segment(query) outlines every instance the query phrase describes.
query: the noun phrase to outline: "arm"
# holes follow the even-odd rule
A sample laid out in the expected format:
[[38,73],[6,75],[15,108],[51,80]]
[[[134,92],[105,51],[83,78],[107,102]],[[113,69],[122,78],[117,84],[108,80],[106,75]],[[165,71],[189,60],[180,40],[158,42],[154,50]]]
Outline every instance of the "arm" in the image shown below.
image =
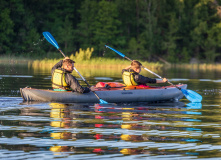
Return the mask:
[[90,89],[86,87],[82,87],[79,83],[77,79],[72,75],[70,74],[66,74],[66,75],[65,79],[67,84],[71,86],[70,87],[73,91],[81,93],[86,93],[90,92]]
[[157,83],[157,80],[156,79],[152,79],[147,77],[145,77],[141,75],[137,74],[138,75],[134,75],[136,76],[134,77],[136,82],[141,84],[152,83]]
[[59,62],[52,67],[51,72],[53,75],[54,70],[62,67],[63,63],[63,60],[60,60]]
[[166,83],[168,80],[165,78],[161,79],[163,80],[156,80],[156,83]]
[[[63,60],[60,60],[59,62],[52,67],[51,72],[53,75],[54,70],[62,67],[63,63]],[[67,59],[69,59],[69,57],[65,57],[64,60]]]
[[131,65],[127,67],[124,69],[127,70],[131,68]]
[[123,75],[124,71],[129,70],[131,67],[131,65],[123,69],[122,68],[122,73]]

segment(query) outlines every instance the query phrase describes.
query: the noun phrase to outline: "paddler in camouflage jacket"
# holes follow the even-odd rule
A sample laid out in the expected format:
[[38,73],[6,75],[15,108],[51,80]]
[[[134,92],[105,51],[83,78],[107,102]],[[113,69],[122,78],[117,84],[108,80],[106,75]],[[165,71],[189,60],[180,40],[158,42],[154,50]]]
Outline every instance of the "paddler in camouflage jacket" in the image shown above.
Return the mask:
[[94,90],[94,87],[90,87],[92,88],[90,89],[87,87],[82,87],[79,83],[77,79],[71,74],[74,69],[74,64],[75,62],[67,57],[65,59],[60,61],[56,64],[53,67],[51,71],[52,75],[52,86],[55,91],[67,91],[71,90],[75,92],[83,93],[87,93],[91,91],[90,90]]

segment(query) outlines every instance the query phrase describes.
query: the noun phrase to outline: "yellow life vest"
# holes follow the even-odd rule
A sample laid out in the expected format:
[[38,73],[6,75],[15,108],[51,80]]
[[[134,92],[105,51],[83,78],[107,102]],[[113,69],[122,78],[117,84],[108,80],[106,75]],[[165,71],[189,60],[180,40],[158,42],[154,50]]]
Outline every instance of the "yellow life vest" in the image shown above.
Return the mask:
[[52,88],[54,89],[69,90],[70,90],[70,86],[66,83],[65,78],[65,74],[66,74],[63,70],[57,69],[56,68],[52,75],[52,80],[51,78],[52,82]]
[[137,86],[138,84],[134,79],[134,73],[136,72],[130,71],[124,71],[122,76],[123,82],[124,82],[126,86]]

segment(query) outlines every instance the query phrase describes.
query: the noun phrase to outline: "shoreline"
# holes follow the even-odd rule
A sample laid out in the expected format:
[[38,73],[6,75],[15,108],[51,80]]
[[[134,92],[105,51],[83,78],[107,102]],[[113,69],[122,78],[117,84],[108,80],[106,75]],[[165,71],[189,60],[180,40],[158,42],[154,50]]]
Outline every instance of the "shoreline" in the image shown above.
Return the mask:
[[[75,64],[76,67],[89,68],[87,67],[94,68],[125,68],[125,67],[130,65],[130,61],[122,59],[99,58],[92,58],[91,60],[79,61]],[[140,61],[143,65],[144,66],[150,69],[154,69],[171,68],[181,68],[199,70],[221,70],[221,64],[208,64],[204,63],[198,64],[197,63],[191,64],[170,64],[170,65],[157,62],[152,62]],[[37,60],[25,59],[18,57],[19,58],[12,57],[14,58],[7,58],[5,57],[0,60],[0,64],[8,64],[6,63],[13,64],[28,64],[28,65],[33,67],[34,68],[52,68],[54,64],[63,59],[51,59]]]

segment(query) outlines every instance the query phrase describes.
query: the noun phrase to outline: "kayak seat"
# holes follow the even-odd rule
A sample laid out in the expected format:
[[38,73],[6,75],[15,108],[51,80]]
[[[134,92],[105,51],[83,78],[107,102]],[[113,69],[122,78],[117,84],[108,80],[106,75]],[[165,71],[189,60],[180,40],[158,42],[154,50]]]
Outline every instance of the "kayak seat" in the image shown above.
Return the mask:
[[98,82],[95,86],[95,87],[99,87],[108,88],[106,89],[114,88],[125,87],[125,85],[121,83],[117,82]]

